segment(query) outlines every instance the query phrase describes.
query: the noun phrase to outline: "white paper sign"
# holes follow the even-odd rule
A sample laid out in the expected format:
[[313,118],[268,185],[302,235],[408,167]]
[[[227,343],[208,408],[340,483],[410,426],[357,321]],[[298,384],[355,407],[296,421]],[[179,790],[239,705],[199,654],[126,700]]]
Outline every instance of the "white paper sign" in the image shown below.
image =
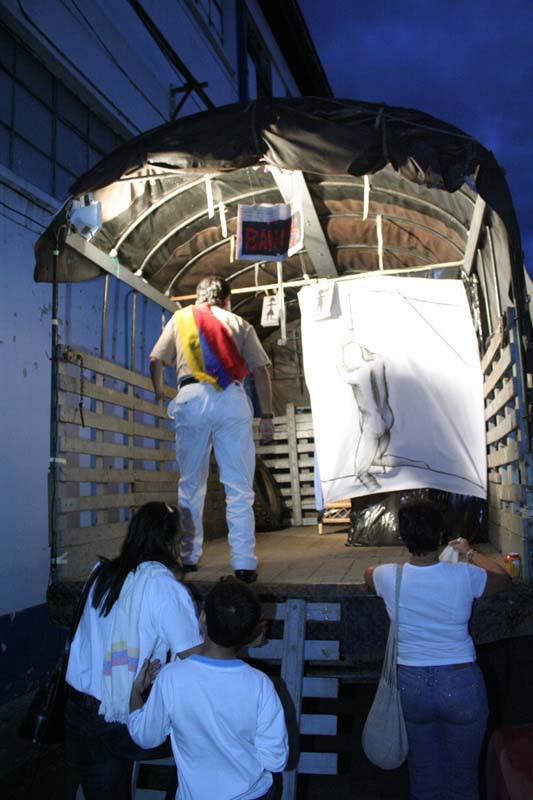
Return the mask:
[[311,398],[319,472],[325,502],[387,491],[427,487],[486,498],[486,451],[481,367],[476,337],[463,285],[458,281],[379,276],[336,283],[329,319],[317,319],[315,286],[304,286],[298,295],[301,309],[304,370]]
[[303,247],[303,232],[301,202],[299,197],[289,203],[272,204],[238,205],[237,236],[237,259],[252,261],[282,261]]
[[261,326],[266,327],[270,326],[275,327],[279,326],[280,322],[280,311],[279,298],[277,294],[272,295],[266,295],[263,299],[261,321]]
[[335,281],[329,280],[327,281],[321,281],[312,286],[313,300],[314,305],[312,311],[312,316],[314,320],[328,319],[331,315],[331,310],[335,286]]

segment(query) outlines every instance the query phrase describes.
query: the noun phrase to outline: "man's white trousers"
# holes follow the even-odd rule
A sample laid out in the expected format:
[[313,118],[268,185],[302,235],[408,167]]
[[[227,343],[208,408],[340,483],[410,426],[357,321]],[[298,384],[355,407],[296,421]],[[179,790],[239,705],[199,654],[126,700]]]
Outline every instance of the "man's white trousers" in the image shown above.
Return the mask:
[[206,382],[186,384],[169,406],[169,414],[174,419],[176,435],[176,456],[179,473],[178,502],[183,533],[180,554],[183,563],[196,564],[202,555],[203,533],[203,510],[208,478],[210,453],[213,446],[221,481],[225,487],[229,545],[231,552],[232,569],[256,569],[253,503],[254,499],[253,484],[255,468],[255,451],[252,434],[252,406],[241,384],[235,382],[223,391],[218,391]]

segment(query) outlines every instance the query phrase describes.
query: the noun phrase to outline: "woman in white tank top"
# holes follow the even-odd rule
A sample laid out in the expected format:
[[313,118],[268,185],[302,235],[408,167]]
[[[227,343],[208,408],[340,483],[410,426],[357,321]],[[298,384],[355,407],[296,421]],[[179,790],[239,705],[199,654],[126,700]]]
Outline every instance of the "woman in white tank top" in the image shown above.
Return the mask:
[[[417,500],[403,505],[399,512],[399,529],[402,540],[409,551],[409,558],[403,569],[399,604],[398,679],[409,744],[410,800],[478,800],[478,762],[488,714],[486,691],[482,674],[476,662],[475,648],[467,628],[474,600],[507,588],[509,580],[504,568],[491,559],[472,549],[466,538],[453,539],[450,544],[466,558],[464,562],[453,564],[438,561],[443,528],[443,521],[438,507],[429,501]],[[365,570],[365,583],[384,599],[389,617],[394,613],[396,565],[387,564]]]

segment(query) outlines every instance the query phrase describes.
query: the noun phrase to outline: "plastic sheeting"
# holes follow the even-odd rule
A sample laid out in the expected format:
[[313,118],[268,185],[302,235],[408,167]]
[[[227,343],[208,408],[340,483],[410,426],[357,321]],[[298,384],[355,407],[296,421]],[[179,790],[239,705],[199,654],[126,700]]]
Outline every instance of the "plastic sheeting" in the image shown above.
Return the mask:
[[[497,237],[495,257],[500,271],[509,259],[504,255],[508,237],[515,278],[515,300],[520,308],[522,261],[519,233],[511,197],[501,169],[490,152],[469,135],[448,124],[416,110],[348,100],[306,97],[277,99],[266,98],[244,105],[231,105],[171,122],[142,134],[121,146],[74,183],[71,190],[74,198],[91,193],[101,203],[104,225],[92,242],[102,252],[118,260],[122,268],[137,272],[156,289],[169,294],[189,293],[204,274],[217,271],[232,279],[232,286],[249,285],[251,277],[245,264],[232,261],[231,241],[239,202],[280,202],[280,192],[268,167],[303,171],[339,273],[375,269],[375,226],[361,220],[362,182],[353,176],[372,175],[371,214],[384,213],[384,236],[388,258],[385,269],[444,260],[455,254],[460,259],[468,232],[475,196],[465,185],[470,182],[504,223],[508,236]],[[35,279],[42,282],[52,279],[52,249],[65,232],[70,200],[37,243]],[[61,248],[57,264],[57,280],[78,281],[102,274],[97,264],[67,245]],[[228,236],[223,237],[219,219],[208,214],[204,178],[211,175],[214,202],[225,204]],[[284,263],[285,280],[301,277],[303,265],[297,257]],[[242,313],[255,323],[258,311],[252,299]],[[313,277],[313,260],[306,257],[304,269]],[[506,292],[511,275],[506,267],[502,282]],[[262,276],[267,282],[273,277],[267,269]]]
[[398,526],[398,509],[403,503],[420,498],[432,500],[439,506],[444,520],[444,529],[443,544],[454,538],[462,536],[472,541],[488,541],[488,510],[486,501],[476,497],[426,489],[408,491],[394,492],[354,499],[352,503],[352,522],[346,543],[353,546],[393,546],[401,544]]

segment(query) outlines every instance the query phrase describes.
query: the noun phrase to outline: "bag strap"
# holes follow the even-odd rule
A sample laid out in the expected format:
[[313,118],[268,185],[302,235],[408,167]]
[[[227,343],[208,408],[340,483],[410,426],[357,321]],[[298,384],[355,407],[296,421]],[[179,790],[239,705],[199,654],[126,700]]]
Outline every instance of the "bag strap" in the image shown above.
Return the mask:
[[396,638],[398,637],[399,615],[399,602],[400,592],[403,570],[403,565],[397,564],[396,576],[395,599],[395,613],[394,620],[395,634]]
[[399,609],[399,601],[400,591],[403,569],[403,565],[396,565],[396,579],[395,596],[394,617],[390,621],[389,629],[384,659],[382,671],[382,677],[392,686],[397,686],[397,663],[398,641]]

